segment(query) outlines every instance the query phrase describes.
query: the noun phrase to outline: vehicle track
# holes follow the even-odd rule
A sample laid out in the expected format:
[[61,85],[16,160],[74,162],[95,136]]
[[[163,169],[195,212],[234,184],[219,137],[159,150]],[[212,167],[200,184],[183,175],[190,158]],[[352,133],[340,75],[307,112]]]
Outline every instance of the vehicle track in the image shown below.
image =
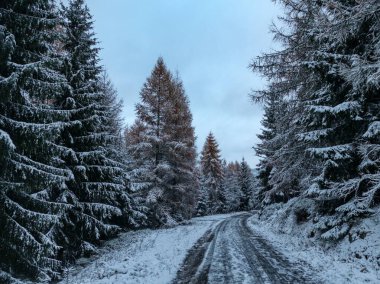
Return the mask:
[[244,214],[236,215],[222,221],[212,230],[208,231],[196,244],[189,252],[173,283],[191,283],[195,284],[212,283],[282,283],[320,283],[312,272],[311,268],[305,263],[299,262],[295,263],[290,261],[287,257],[275,249],[269,242],[259,235],[254,232],[248,225],[248,219],[251,215],[245,212]]

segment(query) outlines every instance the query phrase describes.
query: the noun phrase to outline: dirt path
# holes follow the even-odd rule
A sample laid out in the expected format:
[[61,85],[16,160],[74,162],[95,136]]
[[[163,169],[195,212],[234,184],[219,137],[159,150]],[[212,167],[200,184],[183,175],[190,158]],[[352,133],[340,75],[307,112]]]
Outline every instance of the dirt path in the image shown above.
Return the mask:
[[212,230],[207,232],[196,244],[189,252],[173,283],[192,283],[196,284],[207,283],[290,283],[322,283],[316,280],[309,266],[304,263],[291,263],[284,255],[279,252],[267,241],[250,229],[246,223],[251,214],[247,213],[230,217],[219,224]]

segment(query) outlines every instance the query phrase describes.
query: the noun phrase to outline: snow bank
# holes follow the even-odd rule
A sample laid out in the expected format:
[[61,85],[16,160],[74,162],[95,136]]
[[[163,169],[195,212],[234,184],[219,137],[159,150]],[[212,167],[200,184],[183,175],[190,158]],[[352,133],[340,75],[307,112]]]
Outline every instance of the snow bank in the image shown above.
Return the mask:
[[350,230],[351,234],[345,237],[342,241],[335,243],[321,241],[311,234],[313,230],[313,225],[311,221],[305,220],[299,220],[296,214],[297,210],[313,211],[314,203],[307,200],[295,199],[287,204],[274,204],[251,217],[249,223],[251,228],[267,239],[283,253],[294,260],[301,259],[310,264],[319,273],[321,278],[327,283],[343,284],[348,283],[380,283],[380,215],[379,213],[372,217],[364,220],[357,224]]
[[66,272],[67,275],[61,284],[69,283],[72,284],[84,284],[89,283],[93,284],[152,283],[158,284],[163,283],[170,283],[175,276],[186,256],[187,252],[206,231],[211,228],[230,215],[218,215],[192,219],[190,224],[169,229],[151,230],[143,230],[121,234],[119,238],[108,242],[104,247],[99,250],[99,255],[91,259],[82,259],[78,261],[78,266],[73,268]]

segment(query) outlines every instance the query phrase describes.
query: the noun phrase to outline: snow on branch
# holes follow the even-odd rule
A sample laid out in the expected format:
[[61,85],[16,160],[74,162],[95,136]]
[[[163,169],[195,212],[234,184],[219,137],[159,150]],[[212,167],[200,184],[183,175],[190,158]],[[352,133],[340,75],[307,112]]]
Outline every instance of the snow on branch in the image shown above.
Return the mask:
[[367,138],[369,139],[378,137],[380,134],[380,121],[375,121],[370,124],[367,130],[363,136],[363,138]]
[[315,148],[311,148],[307,149],[307,152],[312,155],[320,158],[327,159],[340,160],[351,159],[352,157],[351,152],[352,154],[353,146],[350,144],[346,144],[344,145],[340,145],[328,147]]

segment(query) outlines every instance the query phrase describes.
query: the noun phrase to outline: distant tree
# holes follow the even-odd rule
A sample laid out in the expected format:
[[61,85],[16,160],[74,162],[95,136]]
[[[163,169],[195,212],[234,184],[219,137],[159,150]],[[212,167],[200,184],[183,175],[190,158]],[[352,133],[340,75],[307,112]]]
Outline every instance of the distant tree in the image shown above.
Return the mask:
[[165,65],[163,59],[159,58],[150,76],[145,83],[140,93],[141,102],[136,107],[137,118],[134,125],[130,128],[127,134],[128,151],[133,158],[134,163],[131,167],[131,174],[132,188],[144,198],[149,209],[149,219],[152,225],[173,225],[182,220],[190,218],[195,206],[195,180],[194,176],[195,160],[195,142],[194,129],[192,125],[192,117],[189,107],[189,103],[182,84],[179,78],[174,78]]
[[240,206],[242,210],[250,210],[252,207],[252,203],[251,205],[252,200],[253,190],[252,185],[253,187],[253,176],[252,171],[248,164],[247,163],[244,158],[240,164],[239,179],[239,181],[240,189],[242,193],[241,204]]
[[209,194],[209,203],[208,207],[211,213],[221,212],[225,198],[221,189],[223,177],[222,161],[221,160],[219,146],[212,133],[210,132],[206,139],[203,149],[201,153],[201,166],[203,185]]
[[239,162],[231,162],[223,166],[223,177],[222,188],[226,200],[225,204],[225,212],[232,212],[239,211],[242,197],[242,194],[239,182],[240,166]]
[[201,171],[200,166],[196,168],[197,175],[197,179],[199,183],[197,195],[197,202],[195,210],[195,215],[198,216],[204,216],[208,214],[209,212],[209,207],[208,209],[209,201],[209,194],[208,190],[205,185]]

